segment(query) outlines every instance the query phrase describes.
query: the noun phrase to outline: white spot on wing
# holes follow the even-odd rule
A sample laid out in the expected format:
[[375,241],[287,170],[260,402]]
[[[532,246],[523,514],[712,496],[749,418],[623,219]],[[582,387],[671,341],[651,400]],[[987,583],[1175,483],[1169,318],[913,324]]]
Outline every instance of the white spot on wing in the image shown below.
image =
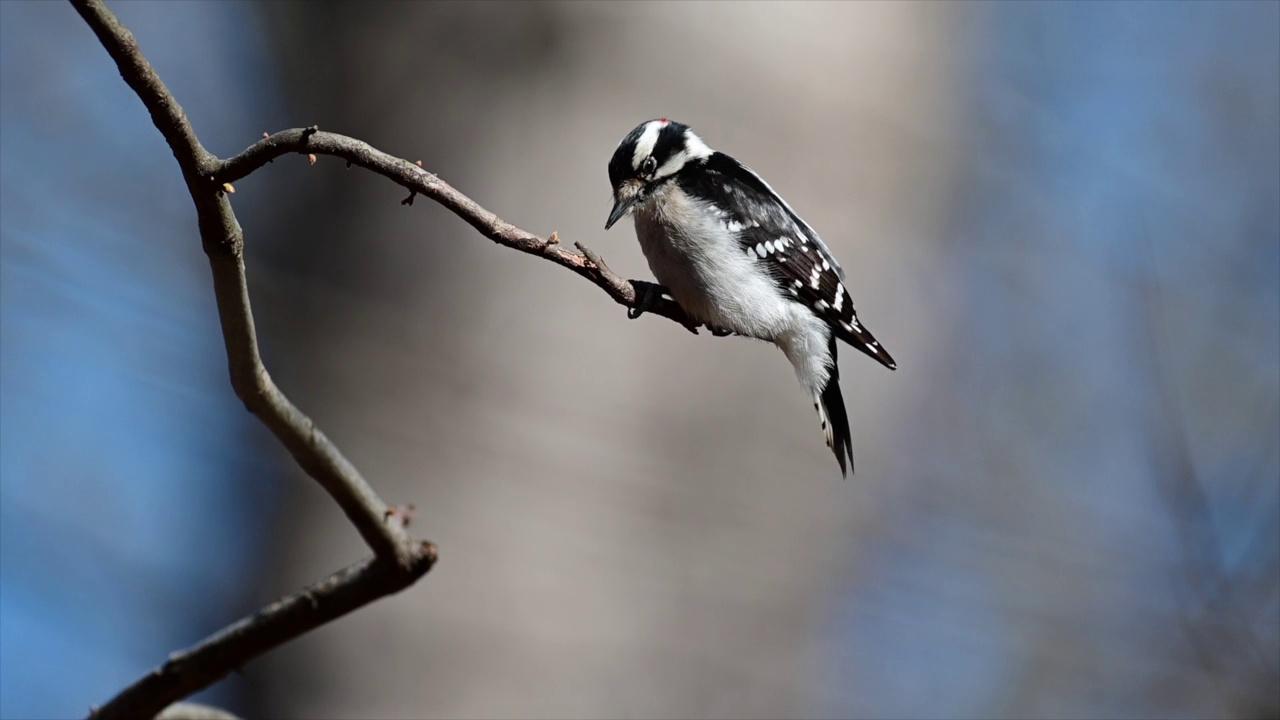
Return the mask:
[[[820,247],[830,255],[830,251],[813,228],[796,213],[792,209],[786,201],[772,189],[767,182],[756,173],[744,165],[742,167],[756,177],[769,193],[787,212],[796,221],[807,231],[807,237],[812,237]],[[844,274],[838,263],[835,266],[838,277],[842,280],[844,279]],[[806,236],[806,233],[801,233],[802,236]]]
[[821,272],[816,266],[812,271],[810,281],[811,288],[815,290],[818,289]]
[[814,307],[820,312],[825,312],[829,307],[828,303],[824,300],[819,299],[815,302]]
[[762,259],[767,256],[767,251],[765,248],[763,243],[755,245],[755,251],[758,256]]
[[845,290],[842,284],[838,284],[835,293],[833,307],[835,311],[839,312],[843,303],[843,298],[845,294]]

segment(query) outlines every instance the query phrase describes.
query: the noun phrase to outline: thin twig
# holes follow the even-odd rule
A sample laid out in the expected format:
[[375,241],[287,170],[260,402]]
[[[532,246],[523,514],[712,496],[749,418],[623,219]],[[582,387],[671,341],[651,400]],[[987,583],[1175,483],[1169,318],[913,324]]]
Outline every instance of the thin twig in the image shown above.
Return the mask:
[[71,0],[72,5],[93,31],[116,64],[124,80],[135,92],[151,115],[153,122],[167,141],[184,174],[193,174],[216,163],[216,159],[203,148],[188,121],[184,111],[140,50],[135,37],[100,0]]
[[[424,170],[416,164],[381,151],[360,140],[311,127],[285,130],[263,138],[236,156],[220,162],[211,174],[214,184],[234,183],[279,157],[291,153],[335,156],[385,177],[411,192],[401,203],[410,205],[415,194],[428,197],[451,211],[486,237],[500,245],[544,258],[589,280],[606,292],[614,301],[628,308],[635,308],[638,301],[638,284],[614,273],[580,243],[576,244],[582,252],[572,252],[562,248],[558,234],[554,241],[524,230],[503,220],[435,175]],[[697,326],[673,300],[656,296],[646,312],[663,316],[691,329]]]

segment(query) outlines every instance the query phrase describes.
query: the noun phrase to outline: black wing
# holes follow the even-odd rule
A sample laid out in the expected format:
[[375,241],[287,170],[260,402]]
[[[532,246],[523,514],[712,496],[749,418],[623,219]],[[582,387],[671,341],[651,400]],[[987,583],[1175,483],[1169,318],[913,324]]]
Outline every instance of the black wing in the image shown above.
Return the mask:
[[896,369],[896,363],[858,319],[853,302],[844,284],[845,273],[819,236],[756,174],[727,155],[717,152],[707,159],[704,172],[681,178],[682,189],[718,208],[727,227],[736,233],[742,250],[757,262],[765,263],[778,287],[808,307],[832,327],[836,336],[891,369]]

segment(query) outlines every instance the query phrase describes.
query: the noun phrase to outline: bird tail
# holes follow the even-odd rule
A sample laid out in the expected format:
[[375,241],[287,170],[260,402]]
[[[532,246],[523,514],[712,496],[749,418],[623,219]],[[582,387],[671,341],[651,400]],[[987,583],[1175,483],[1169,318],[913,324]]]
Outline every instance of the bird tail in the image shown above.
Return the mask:
[[815,404],[822,426],[827,446],[834,452],[843,476],[847,477],[853,466],[851,432],[847,413],[839,385],[839,372],[836,360],[836,338],[833,334],[829,342],[831,372],[824,387],[814,398]]
[[855,313],[848,321],[840,321],[833,325],[836,336],[879,362],[891,370],[897,370],[896,362],[892,357],[878,342],[874,337],[858,320]]

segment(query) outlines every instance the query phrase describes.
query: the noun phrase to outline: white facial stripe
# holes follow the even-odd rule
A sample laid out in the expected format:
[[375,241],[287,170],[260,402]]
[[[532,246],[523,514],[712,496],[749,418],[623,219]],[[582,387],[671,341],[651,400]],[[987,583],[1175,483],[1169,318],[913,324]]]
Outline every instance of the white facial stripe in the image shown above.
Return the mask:
[[686,163],[687,157],[685,152],[682,151],[675,154],[664,163],[655,173],[654,178],[658,179],[667,177],[679,171]]
[[685,149],[686,153],[689,157],[701,159],[709,157],[713,152],[699,137],[690,130],[685,130]]
[[636,146],[633,156],[633,169],[638,170],[644,159],[651,155],[658,138],[661,128],[668,123],[658,120],[647,123],[638,140]]
[[685,130],[684,147],[667,160],[655,173],[655,179],[663,178],[676,173],[691,159],[705,159],[711,155],[712,151],[699,137],[690,130]]

